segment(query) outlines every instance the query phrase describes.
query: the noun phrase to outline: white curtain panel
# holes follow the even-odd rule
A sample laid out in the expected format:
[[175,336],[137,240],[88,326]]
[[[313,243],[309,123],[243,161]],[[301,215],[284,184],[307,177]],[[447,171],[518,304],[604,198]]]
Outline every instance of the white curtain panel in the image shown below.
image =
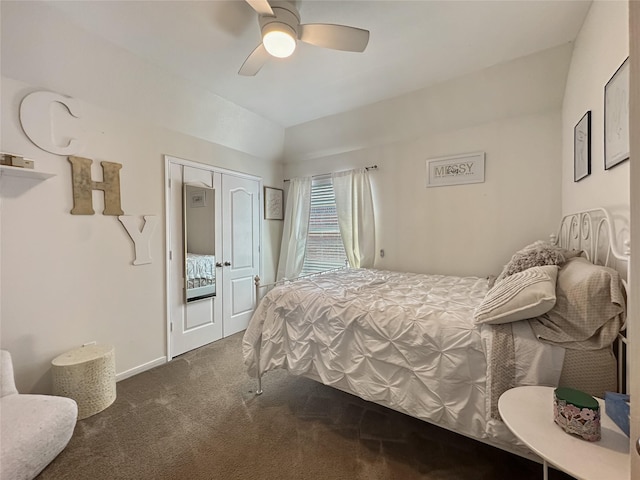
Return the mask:
[[278,281],[284,278],[293,278],[298,277],[303,268],[309,222],[312,181],[311,177],[291,179],[288,192],[286,204],[282,239],[279,262],[276,276]]
[[335,194],[339,226],[346,253],[351,267],[358,268],[373,268],[375,257],[375,228],[373,204],[369,176],[366,168],[343,172],[338,172],[331,175]]

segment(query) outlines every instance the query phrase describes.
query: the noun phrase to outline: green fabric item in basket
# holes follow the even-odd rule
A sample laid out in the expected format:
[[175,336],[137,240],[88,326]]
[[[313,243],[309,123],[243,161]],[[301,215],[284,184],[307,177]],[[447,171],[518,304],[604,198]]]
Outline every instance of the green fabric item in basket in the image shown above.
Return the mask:
[[587,393],[574,389],[566,387],[559,387],[554,390],[556,399],[566,401],[567,404],[571,404],[580,408],[588,408],[594,410],[599,410],[599,405],[596,399]]

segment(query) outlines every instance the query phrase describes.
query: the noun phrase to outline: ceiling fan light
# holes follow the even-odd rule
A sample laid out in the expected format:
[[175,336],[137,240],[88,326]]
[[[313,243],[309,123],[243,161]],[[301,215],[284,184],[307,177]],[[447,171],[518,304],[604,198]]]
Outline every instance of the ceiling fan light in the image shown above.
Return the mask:
[[295,50],[296,46],[296,40],[293,33],[289,32],[290,28],[285,25],[279,25],[269,24],[263,31],[263,44],[268,53],[274,57],[283,58],[289,57]]

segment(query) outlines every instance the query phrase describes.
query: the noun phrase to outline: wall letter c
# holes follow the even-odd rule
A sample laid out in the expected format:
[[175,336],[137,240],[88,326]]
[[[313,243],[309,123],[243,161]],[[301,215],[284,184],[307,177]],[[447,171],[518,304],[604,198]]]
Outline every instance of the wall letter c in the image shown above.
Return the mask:
[[69,141],[68,145],[64,146],[56,145],[53,141],[52,130],[52,113],[50,108],[52,103],[56,102],[65,106],[72,117],[80,118],[80,105],[78,101],[72,98],[54,92],[38,91],[27,95],[22,101],[20,108],[20,121],[23,129],[27,136],[35,145],[44,150],[59,155],[73,155],[79,153],[84,146],[84,140],[74,138]]

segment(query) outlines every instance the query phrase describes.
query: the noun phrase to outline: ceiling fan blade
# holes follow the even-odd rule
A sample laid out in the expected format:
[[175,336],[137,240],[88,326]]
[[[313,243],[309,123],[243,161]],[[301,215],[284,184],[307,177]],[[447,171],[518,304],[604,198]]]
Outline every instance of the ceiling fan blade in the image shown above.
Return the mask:
[[270,56],[261,42],[247,58],[241,67],[238,73],[244,76],[255,76],[266,62]]
[[299,27],[300,34],[299,37],[301,41],[322,47],[338,50],[358,52],[363,52],[368,44],[369,38],[369,31],[362,29],[343,25],[325,24],[304,24]]
[[260,15],[267,15],[274,16],[274,13],[270,5],[267,0],[246,0],[249,5]]

